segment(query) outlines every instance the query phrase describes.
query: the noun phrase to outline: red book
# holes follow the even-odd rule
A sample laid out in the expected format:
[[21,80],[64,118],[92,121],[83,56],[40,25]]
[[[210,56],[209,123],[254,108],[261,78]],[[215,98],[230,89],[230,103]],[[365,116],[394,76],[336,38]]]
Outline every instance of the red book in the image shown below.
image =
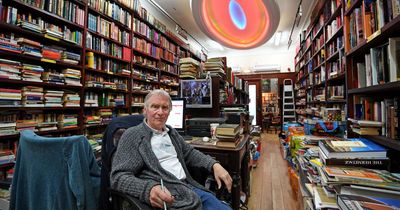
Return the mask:
[[123,57],[122,59],[129,62],[131,61],[131,55],[132,53],[130,48],[124,47],[123,48]]
[[15,93],[21,93],[21,90],[13,89],[4,88],[0,88],[0,92],[4,92]]

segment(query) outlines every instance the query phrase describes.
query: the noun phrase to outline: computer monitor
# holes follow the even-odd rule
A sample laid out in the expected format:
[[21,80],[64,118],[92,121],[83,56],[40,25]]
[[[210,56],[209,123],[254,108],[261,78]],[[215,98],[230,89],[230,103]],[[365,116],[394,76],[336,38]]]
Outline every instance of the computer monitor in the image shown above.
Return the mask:
[[183,98],[172,98],[172,108],[169,116],[166,123],[167,124],[174,128],[179,132],[184,132],[185,128],[185,116],[186,100]]
[[194,80],[181,80],[181,97],[186,99],[186,107],[189,108],[212,108],[212,83],[211,79],[196,79]]

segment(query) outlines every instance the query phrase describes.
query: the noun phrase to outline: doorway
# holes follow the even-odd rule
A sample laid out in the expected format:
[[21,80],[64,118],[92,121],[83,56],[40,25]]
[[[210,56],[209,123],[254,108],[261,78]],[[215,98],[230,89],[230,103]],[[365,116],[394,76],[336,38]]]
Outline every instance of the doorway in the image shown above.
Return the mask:
[[251,125],[259,125],[259,127],[262,123],[262,108],[261,99],[260,82],[259,80],[257,81],[248,81],[249,87],[249,98],[250,100],[249,105],[249,109],[250,115],[254,117],[251,123]]

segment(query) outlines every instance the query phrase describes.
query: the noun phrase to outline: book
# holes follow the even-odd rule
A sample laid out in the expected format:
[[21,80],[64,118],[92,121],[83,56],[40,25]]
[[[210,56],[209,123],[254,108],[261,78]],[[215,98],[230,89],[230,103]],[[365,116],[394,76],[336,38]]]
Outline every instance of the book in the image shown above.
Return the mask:
[[332,166],[330,165],[343,166],[352,166],[369,168],[382,169],[387,169],[391,160],[388,158],[327,158],[324,153],[320,150],[319,153],[320,158],[322,162],[325,165]]
[[400,200],[398,199],[386,199],[384,200],[371,197],[356,195],[349,195],[341,194],[337,196],[337,202],[340,209],[345,210],[357,210],[372,209],[391,210],[398,209],[400,206]]
[[238,124],[221,124],[220,126],[219,124],[216,130],[216,134],[222,136],[235,136],[239,133],[240,129],[240,125]]
[[400,38],[389,38],[388,56],[389,64],[390,80],[388,81],[392,82],[400,80]]
[[347,179],[351,179],[364,181],[377,182],[385,182],[385,180],[377,173],[371,170],[362,168],[350,167],[327,166],[326,166],[324,166],[323,169],[328,176],[331,177],[339,179],[343,178]]
[[234,141],[223,141],[219,140],[216,142],[216,146],[219,147],[235,148],[236,148],[239,143],[241,140],[241,138],[236,138],[236,140]]
[[387,149],[367,139],[363,138],[353,138],[346,141],[342,141],[342,143],[338,144],[339,142],[335,140],[327,140],[319,142],[319,146],[321,150],[328,159],[335,158],[386,158]]
[[336,199],[331,197],[328,197],[325,193],[322,187],[318,186],[315,186],[313,192],[315,204],[316,209],[329,208],[337,209]]
[[234,142],[238,140],[236,139],[240,139],[240,136],[238,132],[235,136],[227,135],[216,135],[216,137],[219,141],[223,141]]

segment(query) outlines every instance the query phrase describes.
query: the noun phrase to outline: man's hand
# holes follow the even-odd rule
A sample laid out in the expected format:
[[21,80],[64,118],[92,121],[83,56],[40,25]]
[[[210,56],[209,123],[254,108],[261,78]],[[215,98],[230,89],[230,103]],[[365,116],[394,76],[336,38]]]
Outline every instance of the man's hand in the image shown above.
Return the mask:
[[150,194],[150,200],[151,206],[163,209],[164,207],[164,202],[166,202],[167,206],[171,205],[174,201],[174,198],[170,193],[166,187],[165,186],[163,191],[160,185],[156,185],[151,189]]
[[221,187],[221,182],[222,180],[225,184],[228,190],[228,192],[231,192],[232,183],[232,179],[228,172],[218,163],[215,163],[213,166],[214,175],[216,182],[217,180],[218,189],[222,188]]

